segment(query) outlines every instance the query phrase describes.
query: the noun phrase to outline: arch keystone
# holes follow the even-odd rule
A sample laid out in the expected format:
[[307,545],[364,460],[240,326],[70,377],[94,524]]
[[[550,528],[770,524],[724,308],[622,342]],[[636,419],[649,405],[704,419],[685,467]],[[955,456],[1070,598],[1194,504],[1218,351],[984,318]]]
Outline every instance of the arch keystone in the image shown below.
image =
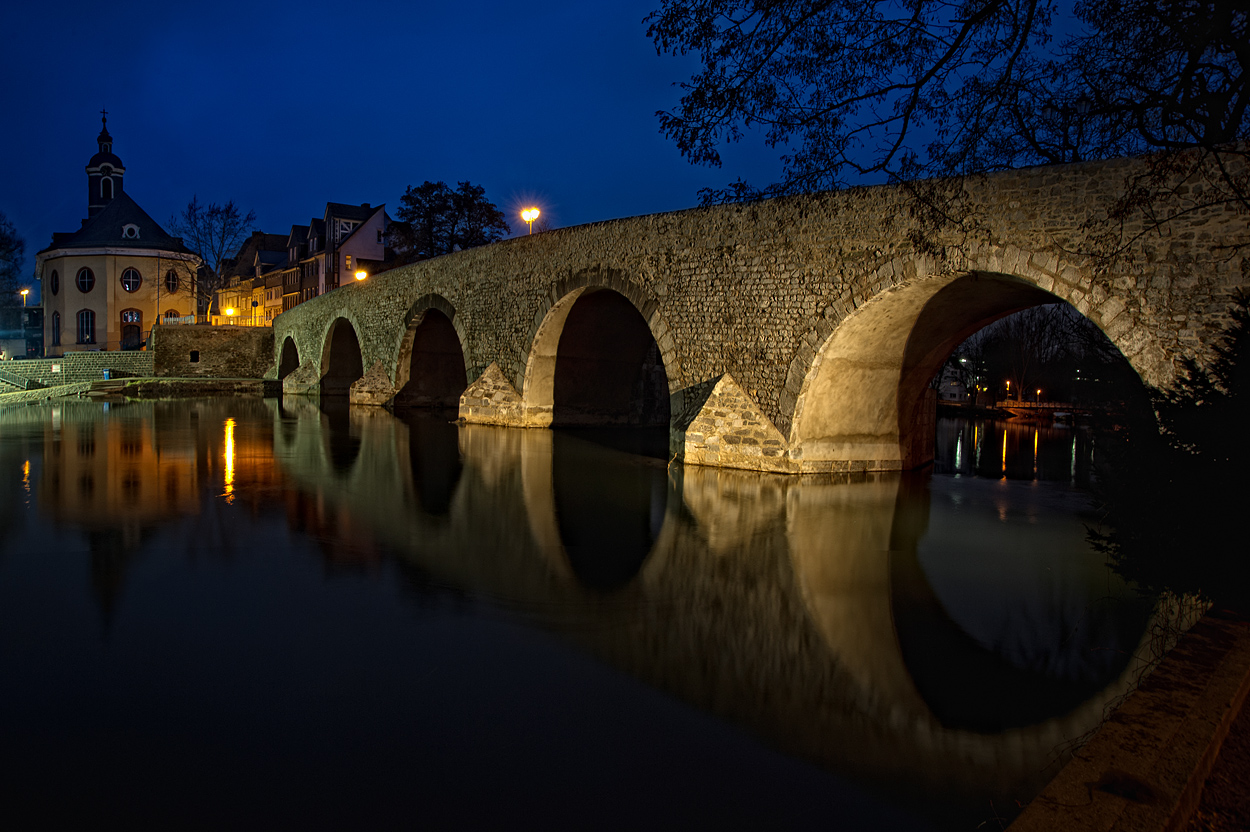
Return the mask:
[[686,463],[762,471],[787,472],[794,469],[794,463],[787,458],[787,444],[781,433],[753,399],[728,373],[684,389],[679,393],[681,405],[673,420],[670,432],[670,450]]

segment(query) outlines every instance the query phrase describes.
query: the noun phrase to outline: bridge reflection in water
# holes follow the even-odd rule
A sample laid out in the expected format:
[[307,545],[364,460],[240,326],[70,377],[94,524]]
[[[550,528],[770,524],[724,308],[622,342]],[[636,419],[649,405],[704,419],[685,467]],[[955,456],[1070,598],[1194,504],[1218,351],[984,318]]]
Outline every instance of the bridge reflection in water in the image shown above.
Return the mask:
[[[324,450],[342,427],[299,399],[282,412],[298,426],[298,437],[276,432],[277,455],[292,484],[348,511],[379,545],[439,583],[488,598],[663,690],[751,730],[776,747],[900,793],[906,803],[974,804],[1025,801],[1049,779],[1074,740],[1092,729],[1140,670],[1153,607],[1120,584],[1085,544],[1081,516],[1089,499],[1077,490],[1040,491],[1025,482],[978,480],[955,487],[949,478],[894,474],[795,478],[679,465],[603,446],[577,434],[430,423],[353,410],[348,431],[361,442],[355,465],[344,471]],[[982,424],[992,443],[1028,446],[1034,431]],[[414,483],[443,483],[447,497],[431,507]],[[1034,465],[1031,454],[1010,452],[1005,467],[1022,471]]]
[[[1089,466],[1083,439],[988,424],[942,426],[957,449],[939,443],[939,462],[971,477],[884,474],[796,477],[667,464],[663,434],[624,433],[638,444],[608,447],[597,433],[455,425],[443,420],[289,400],[74,407],[24,411],[43,459],[34,496],[52,522],[119,541],[93,559],[93,582],[109,616],[134,559],[163,524],[185,523],[188,550],[247,548],[219,524],[222,503],[257,513],[279,508],[290,527],[316,543],[327,567],[395,565],[421,598],[443,594],[484,603],[737,726],[776,748],[858,781],[940,826],[969,829],[993,811],[1006,818],[1048,780],[1075,740],[1093,728],[1142,667],[1155,609],[1117,581],[1084,542],[1085,495],[1066,483]],[[30,451],[0,442],[4,460]],[[1064,472],[1048,484],[1031,472]]]

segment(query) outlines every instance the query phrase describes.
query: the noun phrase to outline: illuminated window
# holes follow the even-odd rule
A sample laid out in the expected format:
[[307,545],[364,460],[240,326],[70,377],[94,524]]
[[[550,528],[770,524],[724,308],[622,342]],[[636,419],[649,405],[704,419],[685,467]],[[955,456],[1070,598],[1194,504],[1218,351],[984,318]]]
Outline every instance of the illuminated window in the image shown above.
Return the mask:
[[90,292],[94,286],[95,280],[94,275],[91,269],[84,267],[78,271],[76,278],[76,284],[80,291],[84,293]]
[[121,275],[121,284],[124,290],[129,293],[135,292],[142,286],[142,279],[138,271],[133,268],[126,268]]

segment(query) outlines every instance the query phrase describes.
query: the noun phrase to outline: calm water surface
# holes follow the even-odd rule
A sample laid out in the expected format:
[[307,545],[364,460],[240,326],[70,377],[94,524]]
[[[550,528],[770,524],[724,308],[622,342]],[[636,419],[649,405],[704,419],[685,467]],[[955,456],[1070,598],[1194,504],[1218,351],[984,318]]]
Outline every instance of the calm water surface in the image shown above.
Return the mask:
[[0,804],[7,828],[323,829],[346,828],[745,828],[997,829],[1052,776],[1072,740],[1090,730],[1135,672],[1154,607],[1119,582],[1084,542],[1091,436],[1078,430],[940,420],[937,470],[921,476],[781,477],[667,465],[648,452],[657,437],[475,427],[294,401],[221,400],[147,404],[78,403],[0,411]]

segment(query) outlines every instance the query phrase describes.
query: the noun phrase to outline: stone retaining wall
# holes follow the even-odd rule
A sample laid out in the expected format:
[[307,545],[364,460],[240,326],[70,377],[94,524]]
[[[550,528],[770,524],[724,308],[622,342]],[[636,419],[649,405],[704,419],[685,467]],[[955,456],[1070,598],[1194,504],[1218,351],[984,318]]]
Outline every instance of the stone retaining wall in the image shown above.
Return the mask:
[[268,327],[190,325],[154,326],[149,341],[149,349],[154,356],[153,374],[159,377],[261,378],[268,372],[272,375],[273,359],[273,330]]
[[45,387],[100,380],[104,378],[104,370],[109,369],[111,377],[143,377],[153,375],[153,353],[146,351],[99,351],[95,352],[68,352],[59,358],[13,361],[5,362],[4,369],[11,373],[37,382]]

